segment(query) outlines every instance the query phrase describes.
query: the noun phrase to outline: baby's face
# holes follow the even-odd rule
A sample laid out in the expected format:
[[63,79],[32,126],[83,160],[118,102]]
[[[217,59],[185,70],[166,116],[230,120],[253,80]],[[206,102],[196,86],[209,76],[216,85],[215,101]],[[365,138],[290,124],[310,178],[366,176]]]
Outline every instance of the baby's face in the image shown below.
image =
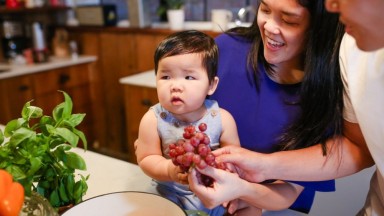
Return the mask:
[[167,57],[160,60],[156,78],[158,98],[163,107],[175,115],[188,114],[196,111],[198,112],[204,109],[203,103],[207,95],[213,93],[216,84],[210,84],[206,70],[202,63],[202,58],[200,54],[196,53],[189,54],[185,54]]

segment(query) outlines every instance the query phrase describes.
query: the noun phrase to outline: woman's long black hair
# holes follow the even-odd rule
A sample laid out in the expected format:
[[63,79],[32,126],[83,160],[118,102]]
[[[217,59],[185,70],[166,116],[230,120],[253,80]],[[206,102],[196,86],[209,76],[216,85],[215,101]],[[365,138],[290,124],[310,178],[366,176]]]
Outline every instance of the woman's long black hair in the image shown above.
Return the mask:
[[[310,23],[304,60],[304,77],[301,85],[299,106],[301,106],[302,113],[287,129],[280,140],[282,150],[287,150],[303,148],[320,143],[322,144],[323,154],[327,155],[326,140],[331,137],[337,137],[342,134],[343,85],[341,79],[338,58],[339,48],[344,31],[337,14],[332,14],[327,12],[323,0],[298,0],[299,4],[308,9],[310,13]],[[254,71],[253,78],[259,83],[260,63],[269,73],[273,72],[272,66],[264,58],[262,41],[260,31],[257,24],[257,14],[252,25],[248,28],[240,27],[231,29],[226,33],[239,36],[252,41],[252,47],[248,56],[248,66]],[[257,8],[261,5],[259,1]]]

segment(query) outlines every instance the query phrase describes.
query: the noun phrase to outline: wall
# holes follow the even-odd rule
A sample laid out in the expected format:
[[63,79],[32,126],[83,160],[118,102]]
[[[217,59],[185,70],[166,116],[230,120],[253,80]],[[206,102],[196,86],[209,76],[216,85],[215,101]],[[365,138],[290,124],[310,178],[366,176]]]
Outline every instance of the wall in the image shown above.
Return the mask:
[[[235,15],[239,9],[245,6],[250,5],[255,5],[258,0],[186,0],[185,10],[186,12],[186,21],[206,21],[210,20],[210,10],[212,9],[225,8],[231,10]],[[117,8],[118,19],[121,20],[128,18],[127,0],[102,0],[102,4],[116,4]],[[152,20],[155,22],[160,20],[160,19],[156,12],[157,8],[160,4],[160,0],[144,0],[147,1],[151,1],[152,9],[151,7]],[[252,19],[250,16],[249,19]],[[246,21],[252,21],[248,20]]]

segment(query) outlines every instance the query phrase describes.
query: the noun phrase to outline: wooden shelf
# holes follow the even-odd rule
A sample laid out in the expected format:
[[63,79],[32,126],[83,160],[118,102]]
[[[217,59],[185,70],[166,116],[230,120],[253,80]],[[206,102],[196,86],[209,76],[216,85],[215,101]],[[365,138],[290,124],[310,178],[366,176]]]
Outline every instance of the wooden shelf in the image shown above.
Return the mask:
[[4,15],[7,14],[11,14],[30,13],[47,13],[52,12],[52,13],[60,11],[63,11],[71,9],[71,7],[63,6],[47,6],[31,8],[24,8],[26,7],[18,8],[11,9],[9,8],[4,7],[6,6],[1,6],[0,9],[0,14]]

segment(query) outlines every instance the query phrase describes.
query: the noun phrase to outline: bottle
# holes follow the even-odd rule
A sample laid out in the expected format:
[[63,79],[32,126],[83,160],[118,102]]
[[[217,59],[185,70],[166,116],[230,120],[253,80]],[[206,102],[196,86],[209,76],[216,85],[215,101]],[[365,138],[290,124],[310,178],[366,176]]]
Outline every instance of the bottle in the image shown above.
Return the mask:
[[44,36],[43,29],[40,23],[38,22],[34,22],[32,26],[33,45],[34,57],[34,61],[37,62],[44,62],[48,61],[48,55]]

